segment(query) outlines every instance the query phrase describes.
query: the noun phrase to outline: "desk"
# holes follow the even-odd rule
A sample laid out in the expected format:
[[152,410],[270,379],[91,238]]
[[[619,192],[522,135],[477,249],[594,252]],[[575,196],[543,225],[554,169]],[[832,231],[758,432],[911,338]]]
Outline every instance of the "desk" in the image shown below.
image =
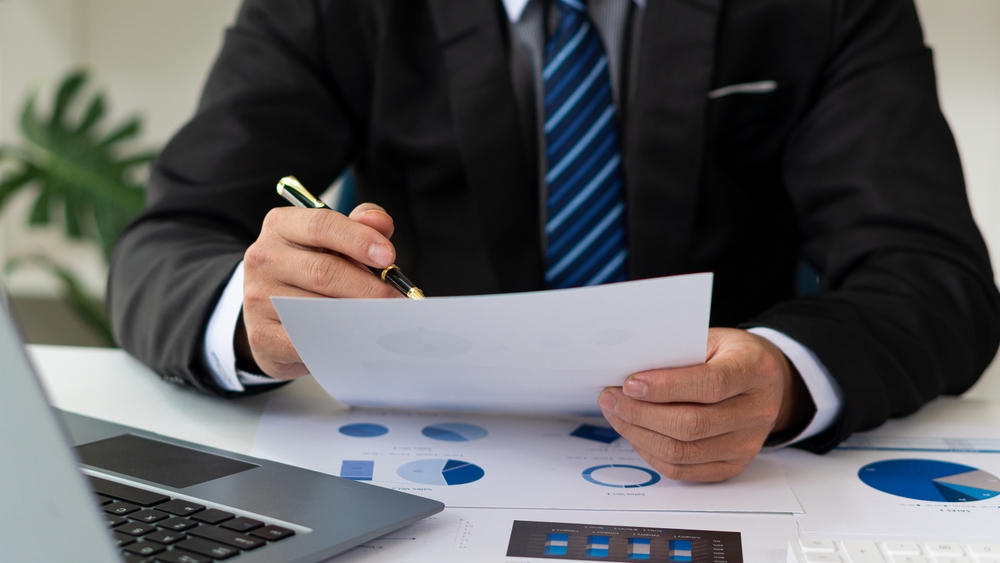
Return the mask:
[[[41,375],[53,404],[66,410],[140,428],[161,434],[250,455],[264,406],[269,396],[326,396],[321,388],[309,377],[267,394],[233,400],[225,400],[200,394],[162,381],[147,368],[120,350],[47,346],[30,346],[29,351]],[[1000,370],[992,370],[965,396],[939,398],[906,420],[923,423],[960,423],[1000,425]],[[775,539],[797,534],[791,516],[756,516],[776,519],[769,526],[783,530],[768,538],[763,537],[744,545],[749,560],[784,560],[785,540]],[[672,524],[668,517],[647,513],[635,513],[628,519],[648,525],[684,527]],[[695,527],[703,519],[710,524],[735,516],[687,514],[679,517],[688,527]],[[337,559],[342,561],[370,559],[373,554],[357,550]],[[578,522],[579,512],[548,511],[566,518],[563,522]],[[542,511],[524,511],[527,517],[541,518]],[[470,557],[476,560],[505,560],[500,558]],[[466,558],[479,554],[472,550],[464,552]],[[452,517],[459,518],[464,513],[452,511]]]

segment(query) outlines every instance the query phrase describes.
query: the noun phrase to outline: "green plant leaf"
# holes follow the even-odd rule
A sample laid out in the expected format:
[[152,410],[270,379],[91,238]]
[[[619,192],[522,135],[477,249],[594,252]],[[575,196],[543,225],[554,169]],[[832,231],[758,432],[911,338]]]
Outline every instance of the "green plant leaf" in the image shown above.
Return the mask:
[[101,119],[105,115],[106,109],[106,104],[104,96],[101,92],[92,97],[88,106],[80,122],[72,133],[75,135],[81,135],[89,132]]
[[7,198],[19,189],[27,185],[39,177],[39,173],[37,169],[32,166],[25,166],[23,170],[4,178],[0,184],[0,208],[2,208]]
[[118,142],[137,136],[141,131],[141,120],[137,117],[133,117],[112,131],[96,145],[99,148],[107,148]]
[[51,191],[47,185],[43,184],[42,188],[33,206],[29,219],[29,224],[34,225],[47,225],[50,221]]
[[52,114],[48,124],[50,130],[57,130],[63,127],[63,119],[66,115],[69,108],[76,96],[87,80],[87,71],[80,70],[71,73],[63,80],[58,90],[53,106]]

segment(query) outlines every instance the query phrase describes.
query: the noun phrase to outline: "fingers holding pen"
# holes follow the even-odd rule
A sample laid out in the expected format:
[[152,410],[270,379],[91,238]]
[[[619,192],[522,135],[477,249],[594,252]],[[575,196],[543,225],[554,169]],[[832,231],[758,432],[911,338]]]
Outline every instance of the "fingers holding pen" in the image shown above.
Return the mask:
[[368,204],[375,208],[359,214],[360,218],[377,226],[353,220],[336,211],[326,211],[318,213],[314,210],[294,208],[278,208],[271,210],[265,218],[262,233],[268,233],[284,245],[313,249],[322,249],[342,254],[363,264],[378,268],[384,268],[395,262],[395,250],[388,237],[380,228],[392,233],[392,219],[377,206]]

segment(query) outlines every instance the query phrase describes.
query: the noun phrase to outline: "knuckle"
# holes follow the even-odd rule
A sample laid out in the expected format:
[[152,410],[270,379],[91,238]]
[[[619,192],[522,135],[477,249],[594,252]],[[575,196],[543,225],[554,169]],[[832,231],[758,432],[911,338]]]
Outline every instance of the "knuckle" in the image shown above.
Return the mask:
[[668,463],[673,464],[687,464],[695,457],[694,450],[698,447],[693,443],[664,437],[660,446],[661,457]]
[[258,242],[255,242],[247,248],[244,254],[244,267],[248,269],[255,270],[263,268],[269,261],[268,253],[264,246]]
[[679,439],[688,441],[702,438],[706,436],[710,427],[710,423],[707,416],[702,409],[694,408],[684,410],[679,419],[679,427],[676,434]]
[[331,285],[331,282],[335,281],[339,273],[339,268],[336,260],[332,256],[319,253],[313,253],[314,255],[309,259],[309,263],[307,267],[307,279],[312,288],[325,288]]
[[311,245],[316,246],[324,246],[321,242],[329,239],[332,233],[332,228],[329,213],[309,213],[304,225],[306,234]]

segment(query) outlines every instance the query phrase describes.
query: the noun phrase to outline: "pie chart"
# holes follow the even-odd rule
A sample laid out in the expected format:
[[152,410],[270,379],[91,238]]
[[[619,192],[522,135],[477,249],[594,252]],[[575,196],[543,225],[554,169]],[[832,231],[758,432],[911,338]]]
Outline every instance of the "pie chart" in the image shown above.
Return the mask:
[[427,426],[422,429],[422,434],[427,437],[436,440],[454,442],[462,442],[478,440],[487,436],[488,432],[485,428],[472,424],[452,422],[447,422]]
[[404,464],[397,470],[397,474],[404,479],[411,482],[428,485],[438,485],[451,486],[467,484],[477,481],[485,475],[484,470],[478,466],[464,461],[449,459],[423,459]]
[[885,493],[916,500],[940,502],[975,502],[1000,496],[1000,479],[993,475],[977,468],[955,463],[921,459],[895,459],[871,463],[861,468],[858,473],[859,478],[867,485]]
[[338,429],[340,433],[347,436],[363,438],[368,438],[381,436],[387,434],[389,430],[384,425],[369,423],[353,423],[342,426]]

